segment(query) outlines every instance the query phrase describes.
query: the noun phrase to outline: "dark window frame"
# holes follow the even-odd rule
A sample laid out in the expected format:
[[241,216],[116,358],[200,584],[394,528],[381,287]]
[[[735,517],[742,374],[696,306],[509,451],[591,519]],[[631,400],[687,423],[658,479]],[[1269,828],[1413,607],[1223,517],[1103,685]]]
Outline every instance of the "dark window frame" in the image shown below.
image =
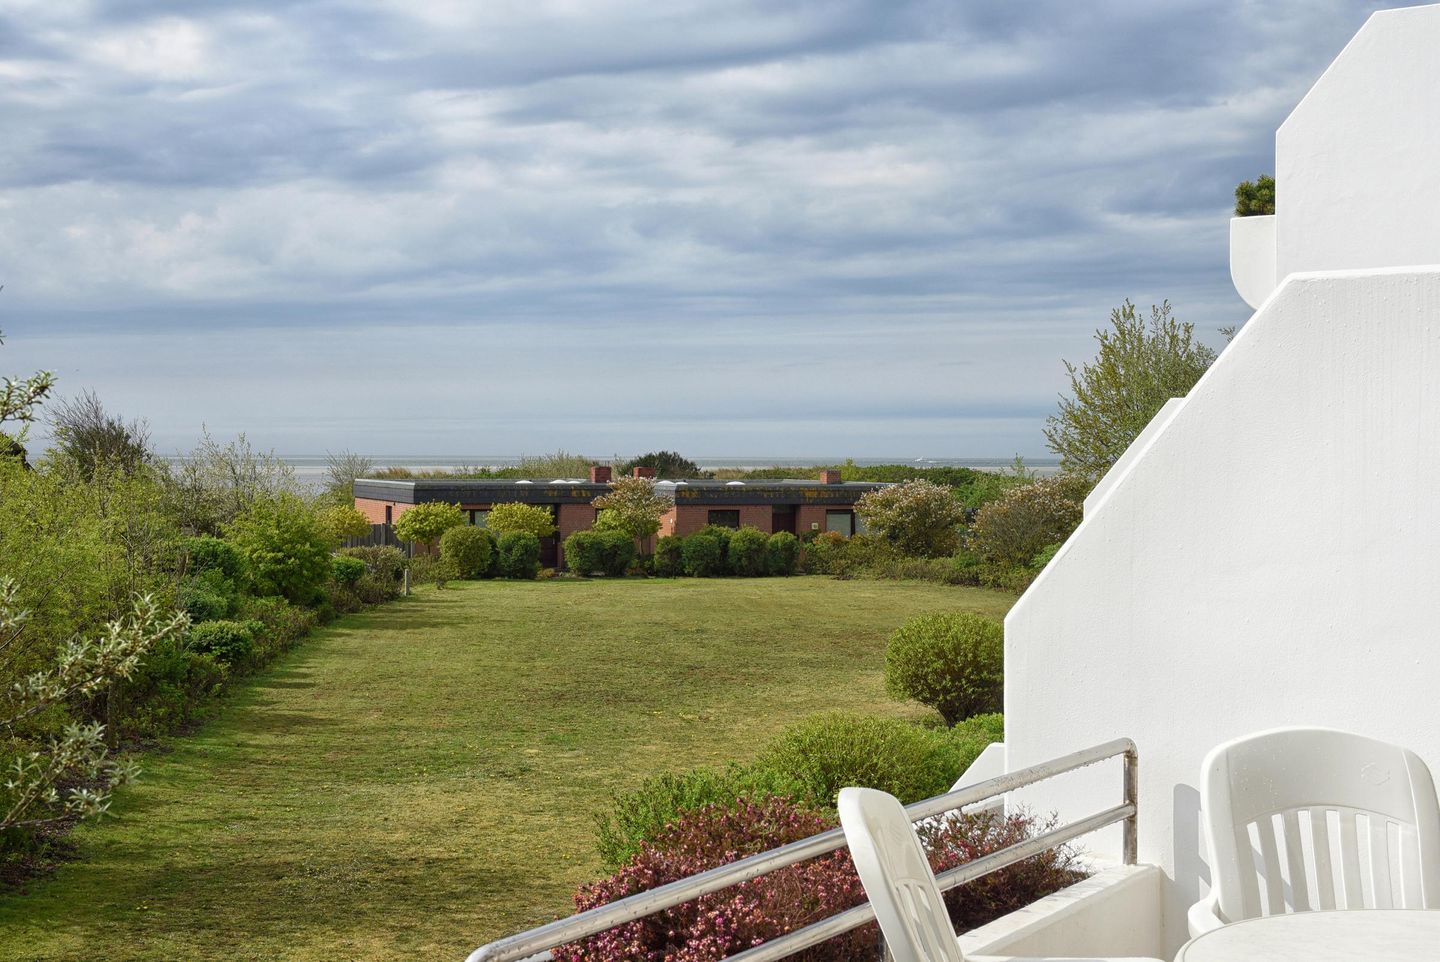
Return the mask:
[[[710,509],[707,514],[707,525],[736,529],[740,527],[740,516],[741,512],[737,509]],[[717,516],[724,516],[723,520],[717,520]],[[733,519],[733,524],[728,522]]]

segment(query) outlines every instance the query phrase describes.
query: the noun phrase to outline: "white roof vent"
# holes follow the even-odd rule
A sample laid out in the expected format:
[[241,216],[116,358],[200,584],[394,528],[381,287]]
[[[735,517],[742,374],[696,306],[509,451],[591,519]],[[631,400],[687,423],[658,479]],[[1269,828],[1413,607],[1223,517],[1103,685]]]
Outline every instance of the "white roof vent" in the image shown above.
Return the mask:
[[529,480],[518,480],[514,483],[519,484],[532,484],[533,482]]
[[745,482],[741,481],[729,481],[726,486],[744,486]]

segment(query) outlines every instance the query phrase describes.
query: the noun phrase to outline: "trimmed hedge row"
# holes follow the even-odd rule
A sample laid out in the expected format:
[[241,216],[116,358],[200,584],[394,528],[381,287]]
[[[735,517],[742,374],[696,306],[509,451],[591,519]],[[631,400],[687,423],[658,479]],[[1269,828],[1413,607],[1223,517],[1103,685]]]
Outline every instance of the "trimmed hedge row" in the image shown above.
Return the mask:
[[800,557],[800,540],[786,531],[768,535],[753,526],[734,529],[708,525],[688,537],[670,536],[659,538],[653,560],[653,572],[660,577],[715,577],[730,575],[742,577],[787,576],[798,573]]

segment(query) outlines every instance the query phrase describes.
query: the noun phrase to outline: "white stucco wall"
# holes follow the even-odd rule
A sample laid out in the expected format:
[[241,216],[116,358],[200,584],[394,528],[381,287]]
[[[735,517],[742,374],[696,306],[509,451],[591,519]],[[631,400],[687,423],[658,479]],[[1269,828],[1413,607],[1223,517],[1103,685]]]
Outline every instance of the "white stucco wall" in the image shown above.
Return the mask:
[[[1289,276],[1112,486],[1006,620],[1006,751],[1012,770],[1119,736],[1133,737],[1140,748],[1140,860],[1160,865],[1168,877],[1164,899],[1170,948],[1184,940],[1184,909],[1204,891],[1196,788],[1201,758],[1214,744],[1250,731],[1287,724],[1316,724],[1352,729],[1412,746],[1440,773],[1440,267]],[[1069,816],[1089,814],[1119,801],[1119,771],[1110,768],[1067,776],[1024,800]],[[1119,854],[1117,831],[1089,843],[1098,854]]]
[[1291,273],[1440,263],[1440,78],[1440,4],[1375,12],[1279,129],[1276,139],[1277,279]]

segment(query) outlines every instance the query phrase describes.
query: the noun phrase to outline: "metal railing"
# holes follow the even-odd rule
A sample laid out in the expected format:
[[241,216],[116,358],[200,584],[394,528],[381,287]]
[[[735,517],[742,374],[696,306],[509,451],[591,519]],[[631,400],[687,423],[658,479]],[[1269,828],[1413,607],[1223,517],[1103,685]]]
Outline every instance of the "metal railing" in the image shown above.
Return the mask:
[[[1122,850],[1124,864],[1135,864],[1137,857],[1138,752],[1132,740],[1123,737],[907,806],[906,812],[914,822],[972,805],[1074,770],[1117,757],[1123,758],[1123,801],[1119,805],[1043,833],[939,874],[936,879],[943,892],[1112,824],[1123,823]],[[542,957],[552,949],[798,863],[834,852],[846,846],[843,831],[839,828],[732,862],[482,946],[469,955],[467,962],[520,962]],[[868,923],[876,917],[868,901],[727,958],[724,962],[774,962]]]

